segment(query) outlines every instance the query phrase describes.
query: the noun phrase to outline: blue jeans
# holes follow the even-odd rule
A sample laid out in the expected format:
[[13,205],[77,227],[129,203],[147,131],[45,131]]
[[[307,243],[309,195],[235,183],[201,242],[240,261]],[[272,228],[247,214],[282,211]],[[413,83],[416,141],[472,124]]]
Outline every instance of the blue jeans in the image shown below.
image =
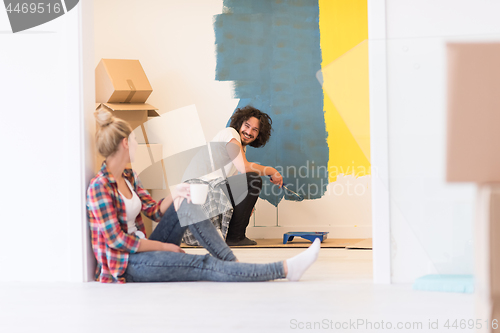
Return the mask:
[[[243,281],[248,282],[273,280],[285,277],[283,262],[277,262],[265,264],[256,264],[235,262],[236,258],[209,219],[199,220],[200,214],[204,214],[200,205],[188,204],[185,199],[177,213],[173,204],[169,207],[149,239],[179,245],[185,231],[188,227],[200,244],[208,250],[210,254],[200,255],[163,251],[143,252],[130,254],[126,271],[123,275],[127,282],[159,282],[182,281],[210,281],[233,282]],[[180,226],[179,219],[197,219],[198,223],[184,223],[185,227]]]

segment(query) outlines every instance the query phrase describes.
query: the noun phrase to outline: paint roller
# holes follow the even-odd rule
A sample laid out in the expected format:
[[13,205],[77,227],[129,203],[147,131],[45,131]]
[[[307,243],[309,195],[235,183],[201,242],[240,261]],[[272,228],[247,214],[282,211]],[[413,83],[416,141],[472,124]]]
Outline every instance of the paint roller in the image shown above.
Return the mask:
[[[301,195],[290,189],[287,187],[291,185],[284,183],[282,185],[282,188],[284,188],[286,194],[290,196],[296,201],[303,201],[304,199],[305,198]],[[270,180],[272,180],[272,176],[268,176]]]

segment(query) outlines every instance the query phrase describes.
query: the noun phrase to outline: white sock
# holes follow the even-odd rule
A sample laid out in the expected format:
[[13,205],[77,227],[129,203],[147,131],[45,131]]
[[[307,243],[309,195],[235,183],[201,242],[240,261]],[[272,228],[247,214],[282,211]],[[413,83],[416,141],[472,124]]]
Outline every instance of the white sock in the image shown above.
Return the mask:
[[286,260],[288,271],[286,278],[291,281],[298,281],[306,270],[315,262],[318,256],[321,242],[317,237],[311,246],[306,250],[298,255]]

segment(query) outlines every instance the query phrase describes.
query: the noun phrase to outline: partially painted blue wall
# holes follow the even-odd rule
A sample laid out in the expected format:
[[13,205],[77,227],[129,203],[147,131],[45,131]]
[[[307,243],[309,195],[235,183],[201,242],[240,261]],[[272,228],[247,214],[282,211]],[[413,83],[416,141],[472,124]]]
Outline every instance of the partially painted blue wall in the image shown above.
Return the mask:
[[[283,170],[284,180],[308,199],[320,198],[324,193],[328,184],[328,174],[327,169],[329,152],[326,140],[327,136],[323,110],[323,90],[315,76],[320,69],[321,61],[318,2],[311,0],[251,0],[225,0],[223,14],[217,15],[214,22],[217,56],[216,79],[222,81],[234,81],[234,98],[240,98],[238,108],[250,104],[271,116],[274,130],[270,141],[265,147],[256,149],[248,146],[247,157],[249,161],[276,167],[279,171]],[[261,196],[276,206],[283,197],[283,193],[276,188],[266,179]]]

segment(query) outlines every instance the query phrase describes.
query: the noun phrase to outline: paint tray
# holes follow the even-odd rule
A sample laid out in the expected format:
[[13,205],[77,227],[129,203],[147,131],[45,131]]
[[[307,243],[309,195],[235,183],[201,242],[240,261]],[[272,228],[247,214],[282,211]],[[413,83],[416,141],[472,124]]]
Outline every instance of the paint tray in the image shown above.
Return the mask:
[[317,238],[319,238],[322,243],[327,237],[328,232],[288,232],[284,234],[283,239],[283,244],[287,244],[288,241],[292,241],[295,237],[300,237],[308,240],[312,242]]

